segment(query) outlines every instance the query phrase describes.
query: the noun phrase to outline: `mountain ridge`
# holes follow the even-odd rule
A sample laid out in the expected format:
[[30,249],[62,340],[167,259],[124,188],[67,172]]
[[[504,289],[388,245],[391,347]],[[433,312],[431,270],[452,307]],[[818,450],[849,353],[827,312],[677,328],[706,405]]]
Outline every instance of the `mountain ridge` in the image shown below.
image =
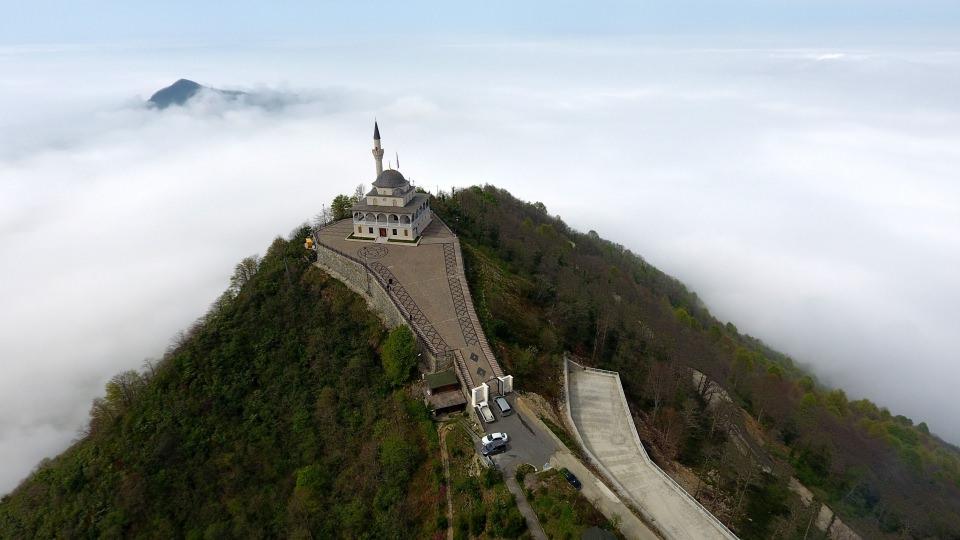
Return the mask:
[[223,90],[202,85],[189,79],[181,78],[176,81],[171,85],[156,91],[147,101],[147,106],[162,110],[172,106],[184,106],[194,97],[201,92],[205,91],[214,93],[224,98],[231,100],[235,100],[247,94],[245,92],[232,90]]
[[[865,400],[848,400],[843,391],[819,384],[794,361],[713,317],[694,292],[618,244],[572,229],[540,203],[524,202],[493,186],[475,187],[435,196],[430,205],[460,238],[466,275],[482,329],[522,391],[536,392],[558,407],[562,393],[557,376],[558,361],[568,350],[584,364],[617,371],[641,436],[658,465],[674,474],[698,479],[684,485],[743,539],[802,533],[809,515],[787,485],[793,476],[866,538],[952,538],[960,535],[960,455],[918,423]],[[413,527],[426,537],[432,514],[410,508],[418,496],[435,505],[440,493],[428,490],[415,496],[402,492],[412,481],[429,482],[437,457],[434,431],[417,403],[392,390],[377,363],[385,331],[360,298],[309,264],[299,242],[309,231],[301,228],[287,240],[277,239],[261,262],[253,258],[238,265],[233,285],[155,370],[112,380],[105,398],[95,402],[87,438],[42,467],[0,503],[0,536],[31,536],[54,531],[90,531],[126,535],[152,527],[175,535],[238,534],[266,526],[277,535],[327,530],[327,522],[359,535],[365,525]],[[692,380],[693,369],[722,387],[735,408],[710,404],[710,396]],[[770,458],[769,472],[738,451],[734,433]],[[375,440],[347,454],[327,430],[333,426],[358,440]],[[410,447],[388,437],[391,422],[419,435]],[[386,483],[384,489],[355,481],[358,473]],[[153,381],[141,387],[138,376]],[[408,512],[407,523],[396,512]]]
[[434,485],[439,463],[436,431],[423,404],[396,388],[380,365],[387,333],[377,316],[348,288],[310,264],[301,243],[308,229],[297,229],[289,241],[277,237],[264,257],[248,257],[236,266],[230,287],[195,325],[178,338],[160,361],[115,376],[107,385],[105,397],[93,401],[90,424],[82,438],[56,458],[46,461],[10,494],[0,498],[0,538],[109,537],[204,538],[277,536],[351,538],[369,535],[386,538],[403,529],[418,537],[430,536],[436,528],[438,490],[410,490],[411,483]]
[[[849,400],[842,389],[825,386],[788,356],[741,332],[732,323],[716,320],[696,294],[621,245],[600,238],[594,231],[578,232],[547,212],[544,204],[520,201],[501,189],[486,184],[442,195],[431,206],[459,235],[471,292],[483,327],[506,371],[515,375],[519,390],[533,390],[558,403],[562,393],[555,376],[558,355],[570,350],[583,364],[619,372],[642,437],[663,468],[700,478],[687,488],[742,538],[765,538],[804,521],[799,500],[788,490],[790,476],[796,476],[864,538],[898,538],[902,536],[949,538],[960,536],[960,453],[931,433],[925,423],[895,414],[867,399]],[[742,453],[725,433],[732,429],[759,436],[758,443],[776,461],[769,474]],[[736,408],[707,409],[705,392],[694,385],[689,369],[701,372],[727,390]]]

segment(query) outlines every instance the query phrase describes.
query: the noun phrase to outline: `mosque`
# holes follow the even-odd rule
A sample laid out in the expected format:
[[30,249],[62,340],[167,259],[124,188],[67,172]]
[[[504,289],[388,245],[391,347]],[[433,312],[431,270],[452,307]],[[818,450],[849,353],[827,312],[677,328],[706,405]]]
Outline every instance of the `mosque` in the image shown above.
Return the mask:
[[484,335],[469,292],[459,239],[431,209],[429,193],[419,193],[399,171],[393,168],[384,169],[379,126],[375,121],[372,150],[377,174],[371,190],[352,206],[350,216],[319,228],[305,245],[308,249],[315,245],[318,265],[368,299],[371,306],[379,311],[390,325],[407,324],[416,333],[423,352],[421,369],[430,376],[425,378],[428,401],[435,412],[463,406],[467,400],[474,406],[486,407],[491,397],[507,395],[513,391],[513,377],[504,373]]
[[351,238],[366,239],[373,239],[379,242],[415,242],[433,219],[429,201],[429,195],[425,193],[418,193],[408,180],[397,170],[391,168],[384,171],[382,163],[384,152],[381,146],[379,127],[375,121],[372,152],[376,163],[376,178],[373,184],[373,189],[359,202],[352,206],[353,228]]

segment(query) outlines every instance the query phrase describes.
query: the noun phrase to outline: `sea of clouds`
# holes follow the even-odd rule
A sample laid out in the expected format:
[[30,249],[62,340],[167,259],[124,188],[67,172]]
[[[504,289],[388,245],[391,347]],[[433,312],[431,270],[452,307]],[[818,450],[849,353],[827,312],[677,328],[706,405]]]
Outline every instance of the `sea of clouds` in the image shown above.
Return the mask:
[[[622,243],[697,291],[715,314],[806,363],[823,380],[928,424],[946,439],[960,443],[953,386],[960,373],[960,280],[960,150],[960,53],[944,50],[724,48],[680,48],[628,41],[537,41],[504,43],[479,39],[413,41],[398,45],[348,43],[223,47],[197,46],[0,48],[0,285],[0,494],[13,488],[41,459],[61,452],[84,426],[91,401],[111,375],[162,354],[171,337],[201,315],[225,287],[234,264],[315,215],[333,196],[373,180],[370,134],[377,116],[389,159],[402,158],[402,172],[430,191],[487,182],[545,205],[573,225]],[[142,107],[148,95],[182,76],[218,88],[247,90],[268,99],[230,102],[205,94],[186,107],[157,111]]]

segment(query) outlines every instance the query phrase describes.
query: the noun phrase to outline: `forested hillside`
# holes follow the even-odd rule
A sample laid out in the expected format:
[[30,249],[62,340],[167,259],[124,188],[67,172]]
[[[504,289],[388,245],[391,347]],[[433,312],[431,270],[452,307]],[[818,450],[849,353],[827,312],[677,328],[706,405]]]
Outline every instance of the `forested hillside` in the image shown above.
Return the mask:
[[[625,248],[600,238],[595,232],[579,233],[548,214],[543,204],[521,202],[504,191],[486,185],[443,195],[432,205],[461,238],[471,289],[482,323],[497,352],[522,389],[536,391],[556,401],[560,397],[559,360],[563,351],[572,351],[586,364],[619,371],[643,436],[658,460],[668,468],[675,462],[700,477],[687,486],[743,538],[802,537],[816,506],[805,506],[786,486],[793,475],[865,537],[960,538],[960,452],[928,432],[927,426],[891,412],[867,400],[849,400],[842,390],[821,386],[790,359],[737,330],[733,324],[716,320],[693,293]],[[706,386],[693,383],[690,368],[698,370],[727,390],[736,406],[707,406]],[[743,434],[748,456],[731,441],[730,433]]]
[[41,465],[38,471],[0,502],[0,538],[251,538],[274,537],[331,538],[388,538],[433,537],[437,526],[440,472],[437,434],[422,403],[396,388],[411,376],[409,359],[389,358],[404,348],[385,346],[386,331],[360,298],[308,263],[302,244],[306,229],[294,233],[292,242],[277,238],[262,261],[250,257],[238,266],[230,288],[211,309],[159,362],[117,376],[108,384],[106,397],[94,403],[89,433],[60,456]]
[[[115,377],[92,407],[89,431],[62,455],[46,463],[0,503],[0,537],[185,537],[430,538],[446,525],[437,432],[420,400],[407,394],[412,363],[409,331],[387,332],[358,296],[310,264],[300,241],[308,234],[305,228],[274,242],[263,259],[251,257],[238,264],[230,287],[201,320],[175,342],[161,360]],[[820,384],[790,359],[713,317],[693,293],[622,246],[571,229],[539,203],[525,203],[494,187],[465,189],[433,200],[434,209],[460,236],[471,291],[484,329],[508,371],[516,375],[521,390],[536,391],[556,403],[561,399],[560,360],[568,350],[586,364],[619,371],[642,436],[653,456],[743,538],[808,537],[818,502],[825,502],[865,538],[960,538],[960,452],[928,432],[927,426]],[[471,503],[478,531],[482,512],[489,531],[519,530],[516,517],[481,496]],[[694,369],[725,388],[733,402],[717,401],[709,386],[694,382]],[[815,504],[804,504],[788,484],[794,477],[812,490]],[[468,492],[463,481],[454,488],[455,498]]]

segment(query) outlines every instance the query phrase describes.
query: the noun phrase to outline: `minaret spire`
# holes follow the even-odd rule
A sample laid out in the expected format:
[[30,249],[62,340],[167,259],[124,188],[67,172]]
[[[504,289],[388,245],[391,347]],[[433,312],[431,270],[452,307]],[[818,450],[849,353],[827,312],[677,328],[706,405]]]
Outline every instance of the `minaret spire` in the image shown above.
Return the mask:
[[379,128],[375,118],[375,125],[373,139],[374,145],[372,152],[376,162],[376,173],[378,177],[383,171],[382,160],[384,152],[381,146]]

